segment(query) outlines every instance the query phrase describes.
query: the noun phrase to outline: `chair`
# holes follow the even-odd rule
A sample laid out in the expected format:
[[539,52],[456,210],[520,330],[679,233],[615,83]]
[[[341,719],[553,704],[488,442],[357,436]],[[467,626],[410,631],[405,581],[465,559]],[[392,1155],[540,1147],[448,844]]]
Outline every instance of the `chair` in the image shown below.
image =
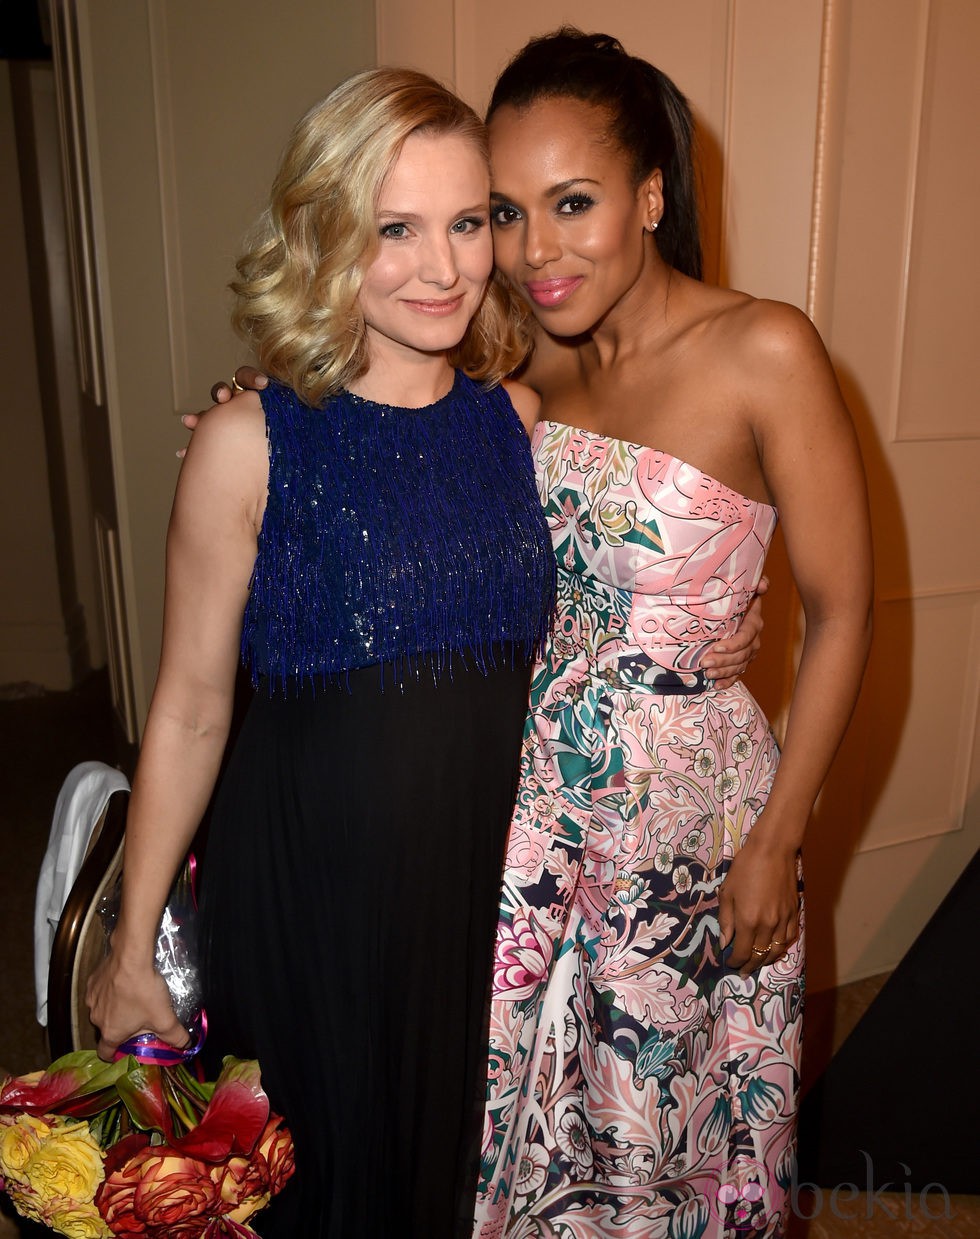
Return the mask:
[[92,829],[84,859],[63,907],[52,944],[48,974],[47,1005],[49,1047],[53,1059],[77,1049],[95,1049],[97,1042],[95,1030],[89,1020],[85,1000],[85,985],[88,977],[104,956],[105,938],[99,908],[103,896],[111,890],[121,872],[124,833],[129,796],[129,791],[121,788],[112,792]]

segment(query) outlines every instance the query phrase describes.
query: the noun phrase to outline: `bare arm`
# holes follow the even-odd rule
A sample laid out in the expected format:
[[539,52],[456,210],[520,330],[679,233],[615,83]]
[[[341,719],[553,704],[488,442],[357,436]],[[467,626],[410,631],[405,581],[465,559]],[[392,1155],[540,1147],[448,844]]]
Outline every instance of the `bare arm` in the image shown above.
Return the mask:
[[188,1037],[175,1019],[165,985],[153,968],[156,933],[168,892],[213,791],[229,728],[242,620],[269,474],[264,421],[258,397],[249,393],[205,419],[182,468],[169,527],[163,642],[158,678],[150,708],[127,816],[122,903],[109,957],[90,978],[87,995],[92,1021],[101,1030],[100,1055],[108,1059],[121,1041],[143,1030],[180,1046]]
[[[731,963],[746,970],[779,957],[799,933],[796,858],[813,805],[847,725],[857,697],[870,641],[872,590],[872,551],[864,475],[854,431],[823,346],[807,319],[787,307],[771,307],[763,311],[746,359],[755,375],[749,394],[756,412],[755,428],[765,480],[779,507],[791,565],[806,617],[805,639],[779,767],[768,803],[734,860],[721,892],[722,942],[734,940]],[[757,953],[771,942],[778,944],[763,956]]]

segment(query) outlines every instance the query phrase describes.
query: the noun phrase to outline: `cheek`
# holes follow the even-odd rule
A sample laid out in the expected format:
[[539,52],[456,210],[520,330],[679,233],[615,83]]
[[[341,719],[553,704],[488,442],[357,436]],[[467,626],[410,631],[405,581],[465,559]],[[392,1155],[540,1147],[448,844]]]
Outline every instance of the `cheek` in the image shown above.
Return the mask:
[[638,260],[642,260],[642,233],[632,227],[632,221],[626,219],[614,221],[606,220],[586,227],[580,235],[578,248],[581,253],[596,262],[611,265],[631,265]]
[[411,263],[407,252],[394,249],[385,252],[383,256],[376,258],[369,268],[362,284],[362,296],[384,296],[400,287],[409,275]]

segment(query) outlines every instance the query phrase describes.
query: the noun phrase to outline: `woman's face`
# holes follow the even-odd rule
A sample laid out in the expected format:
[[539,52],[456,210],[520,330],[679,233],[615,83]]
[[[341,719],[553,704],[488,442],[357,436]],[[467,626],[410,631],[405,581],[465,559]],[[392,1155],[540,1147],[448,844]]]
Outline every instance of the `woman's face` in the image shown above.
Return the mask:
[[363,279],[358,300],[367,328],[369,354],[373,364],[382,355],[443,352],[459,343],[478,308],[492,268],[493,257],[488,215],[489,172],[480,148],[460,135],[410,134],[379,194],[377,213],[379,248]]
[[495,112],[489,124],[491,155],[491,215],[496,265],[526,299],[544,328],[553,335],[572,336],[586,333],[602,321],[611,309],[630,300],[642,275],[655,259],[656,250],[644,229],[663,212],[659,171],[637,187],[633,183],[628,160],[610,135],[606,114],[600,109],[571,97],[540,100],[522,111],[506,105]]

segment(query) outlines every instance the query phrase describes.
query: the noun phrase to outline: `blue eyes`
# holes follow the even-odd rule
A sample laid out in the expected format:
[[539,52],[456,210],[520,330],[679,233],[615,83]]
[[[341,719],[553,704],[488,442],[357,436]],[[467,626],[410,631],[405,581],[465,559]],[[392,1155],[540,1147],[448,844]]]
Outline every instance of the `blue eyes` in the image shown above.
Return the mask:
[[[453,223],[449,229],[449,233],[456,236],[467,235],[478,231],[487,225],[488,221],[486,217],[473,216],[460,219]],[[383,239],[398,240],[408,239],[410,235],[410,224],[403,222],[395,221],[379,226],[379,234]]]

